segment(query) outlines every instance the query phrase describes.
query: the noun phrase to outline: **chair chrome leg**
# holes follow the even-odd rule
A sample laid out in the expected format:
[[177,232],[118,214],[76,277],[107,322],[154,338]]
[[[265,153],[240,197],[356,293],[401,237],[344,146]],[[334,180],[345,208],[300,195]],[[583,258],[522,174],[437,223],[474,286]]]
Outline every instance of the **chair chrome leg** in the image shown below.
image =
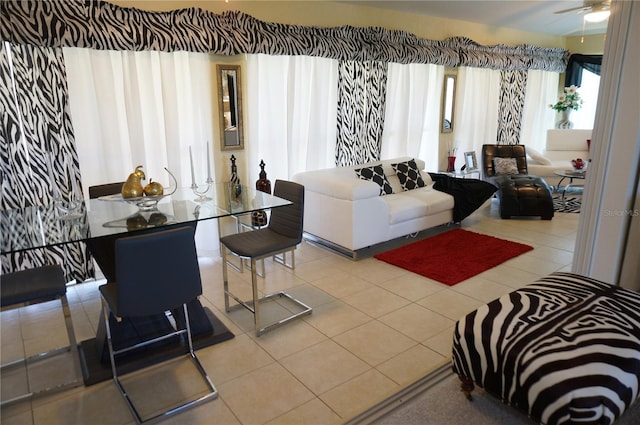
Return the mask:
[[80,359],[78,347],[72,322],[72,319],[67,297],[65,293],[60,299],[62,306],[66,328],[68,336],[70,349],[74,365],[74,372],[76,376],[76,381],[71,383],[72,386],[76,387],[81,385],[83,373],[80,363]]
[[[225,307],[227,312],[243,307],[251,312],[254,316],[254,330],[257,337],[292,320],[304,315],[311,314],[312,308],[291,296],[285,292],[280,292],[260,297],[258,289],[258,278],[259,274],[256,267],[257,261],[261,261],[265,257],[257,258],[246,258],[250,261],[251,277],[252,295],[251,300],[242,300],[229,291],[226,266],[223,263],[223,275],[225,298]],[[276,322],[262,327],[261,322],[260,303],[264,301],[273,300],[277,298],[286,298],[302,310]],[[238,305],[229,306],[229,298],[233,299]],[[222,253],[224,262],[226,251]],[[292,254],[292,265],[294,258]],[[290,265],[285,264],[288,268]]]
[[254,315],[254,327],[256,334],[256,336],[260,336],[260,319],[258,287],[257,277],[256,260],[253,258],[251,258],[251,270],[252,288],[252,292]]
[[218,394],[217,390],[209,376],[197,357],[193,346],[191,329],[189,316],[188,311],[187,304],[183,304],[183,308],[185,320],[185,326],[187,331],[187,335],[189,348],[189,352],[190,356],[194,362],[200,373],[203,377],[207,383],[209,387],[212,392],[209,394],[198,399],[198,403],[202,401],[209,398],[216,398]]
[[136,423],[141,424],[143,421],[130,399],[125,389],[121,383],[118,377],[112,338],[109,319],[111,314],[111,312],[108,304],[104,298],[102,298],[102,307],[105,323],[106,336],[113,379],[116,386],[126,402],[128,407],[135,419]]
[[69,351],[72,357],[74,378],[68,381],[50,386],[37,390],[28,392],[12,398],[6,398],[0,401],[0,406],[4,407],[20,401],[32,399],[36,397],[78,387],[83,385],[83,377],[79,353],[69,306],[66,294],[55,298],[60,301],[64,318],[69,345],[33,355],[12,361],[0,365],[0,369],[11,368],[18,366],[24,365],[25,368],[33,362],[49,358]]
[[222,257],[223,277],[223,287],[224,293],[225,309],[226,313],[230,311],[229,298],[228,270],[227,267],[227,248],[221,244]]
[[115,358],[116,351],[114,351],[111,331],[109,323],[109,317],[111,313],[107,302],[102,298],[103,312],[105,318],[107,342],[114,381],[118,389],[125,400],[137,424],[156,422],[157,420],[171,416],[207,401],[218,397],[218,393],[212,381],[197,357],[193,345],[190,321],[188,311],[187,304],[183,304],[183,310],[185,325],[185,329],[181,330],[177,329],[176,332],[187,333],[188,351],[188,355],[204,380],[209,389],[208,393],[196,399],[189,401],[178,406],[149,418],[143,419],[136,408],[119,378],[116,365]]
[[[275,255],[273,257],[273,261],[286,267],[290,269],[295,269],[295,246],[294,248]],[[288,251],[289,252],[291,253],[291,262],[287,263],[286,259]]]

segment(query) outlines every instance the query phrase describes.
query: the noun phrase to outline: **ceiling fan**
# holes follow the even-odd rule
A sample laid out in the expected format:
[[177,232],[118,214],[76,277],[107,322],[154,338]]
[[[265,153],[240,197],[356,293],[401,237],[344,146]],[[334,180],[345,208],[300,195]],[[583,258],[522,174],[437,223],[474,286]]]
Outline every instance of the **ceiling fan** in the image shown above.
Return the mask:
[[611,0],[584,0],[583,6],[575,7],[554,12],[556,14],[561,14],[575,11],[577,14],[585,13],[584,17],[586,21],[593,22],[601,22],[608,18],[610,12]]

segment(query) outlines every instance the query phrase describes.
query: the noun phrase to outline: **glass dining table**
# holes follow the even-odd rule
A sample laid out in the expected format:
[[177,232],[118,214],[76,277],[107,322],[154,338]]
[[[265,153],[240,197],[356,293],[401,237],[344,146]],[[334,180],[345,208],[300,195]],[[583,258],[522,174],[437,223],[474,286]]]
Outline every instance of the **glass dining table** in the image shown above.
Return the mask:
[[[248,214],[254,211],[266,210],[291,204],[290,201],[244,186],[215,183],[203,197],[188,188],[179,188],[167,196],[124,199],[119,194],[81,201],[73,210],[69,205],[55,204],[0,211],[0,254],[8,254],[77,242],[85,242],[107,280],[115,279],[115,241],[119,238],[183,225],[196,226],[199,221]],[[106,346],[105,326],[101,316],[95,338],[80,342],[80,351],[85,385],[89,385],[111,378],[111,373]],[[194,336],[194,347],[200,348],[229,339],[234,336],[215,315],[195,299],[188,307]],[[146,338],[172,324],[165,315],[140,319],[112,320],[112,329],[117,329],[113,336],[114,344],[128,344],[142,335]],[[182,353],[183,346],[174,342],[154,352],[150,359],[149,353],[133,352],[122,363],[124,372],[135,370],[159,359],[169,358]]]

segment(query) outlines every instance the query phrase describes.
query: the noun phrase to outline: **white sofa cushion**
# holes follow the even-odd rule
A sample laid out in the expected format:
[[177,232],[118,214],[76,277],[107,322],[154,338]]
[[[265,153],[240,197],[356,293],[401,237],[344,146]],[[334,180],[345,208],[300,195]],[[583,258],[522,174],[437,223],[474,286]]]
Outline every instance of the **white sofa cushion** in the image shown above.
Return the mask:
[[424,187],[384,197],[384,201],[387,203],[389,211],[389,224],[391,225],[415,219],[429,215],[433,215],[453,208],[454,204],[454,198],[443,192],[437,191],[430,187]]
[[426,203],[426,211],[427,215],[432,215],[453,209],[455,201],[454,197],[444,192],[436,190],[431,186],[421,189],[416,189],[405,193],[408,195],[419,200],[425,205]]
[[591,139],[591,130],[587,129],[566,130],[554,129],[547,130],[547,141],[545,150],[545,154],[553,163],[562,162],[563,166],[571,168],[570,161],[577,158],[588,159],[588,148],[587,139]]
[[529,157],[534,160],[537,164],[544,165],[551,165],[552,161],[548,158],[538,151],[530,147],[526,147],[526,152]]

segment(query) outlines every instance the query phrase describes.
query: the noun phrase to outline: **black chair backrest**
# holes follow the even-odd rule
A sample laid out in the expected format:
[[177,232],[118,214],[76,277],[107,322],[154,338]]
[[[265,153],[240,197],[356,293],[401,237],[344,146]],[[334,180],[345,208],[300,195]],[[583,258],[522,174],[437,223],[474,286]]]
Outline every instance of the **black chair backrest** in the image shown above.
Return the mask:
[[91,186],[89,188],[89,198],[92,199],[98,198],[102,196],[112,195],[121,193],[122,187],[125,182],[117,182],[115,183],[111,183],[99,185]]
[[524,145],[491,145],[485,144],[482,148],[482,153],[483,171],[485,177],[491,177],[495,176],[495,169],[493,159],[497,157],[500,158],[515,158],[517,165],[520,174],[528,174],[528,171],[526,155],[526,150]]
[[304,186],[294,182],[282,180],[276,180],[274,188],[274,196],[286,199],[292,202],[292,204],[285,206],[272,209],[268,228],[273,231],[291,238],[298,238],[298,243],[301,242],[303,233],[304,201]]
[[203,293],[194,237],[194,228],[187,226],[141,235],[122,238],[116,241],[116,279],[118,290],[118,305],[116,310],[121,317],[150,316],[177,307],[196,298]]

